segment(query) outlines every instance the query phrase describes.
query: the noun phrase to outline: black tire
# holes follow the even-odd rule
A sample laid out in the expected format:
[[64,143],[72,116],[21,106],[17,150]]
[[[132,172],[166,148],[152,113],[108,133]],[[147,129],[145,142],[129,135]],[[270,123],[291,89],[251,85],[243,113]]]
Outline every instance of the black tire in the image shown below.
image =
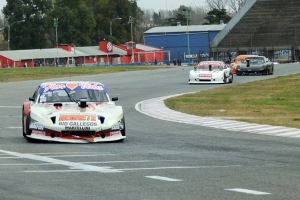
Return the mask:
[[122,136],[126,136],[126,129],[125,122],[125,118],[124,116],[122,120],[124,127],[121,131]]
[[[126,132],[125,123],[125,119],[124,116],[122,120],[124,127],[121,131],[122,136],[126,136]],[[124,140],[125,139],[121,139],[114,142],[120,143],[118,142],[123,142]]]
[[274,71],[274,67],[272,67],[272,73],[269,74],[272,75],[273,75]]
[[231,73],[230,75],[231,77],[229,81],[229,83],[233,83],[233,74]]
[[224,75],[223,81],[226,85],[228,83],[227,78],[225,72]]
[[242,74],[237,72],[236,71],[236,76],[240,76]]
[[30,112],[29,112],[26,119],[26,132],[25,137],[28,142],[35,142],[36,140],[29,137],[27,136],[30,135],[31,135],[32,131],[29,127],[30,125]]
[[269,68],[266,68],[263,74],[265,75],[269,75]]
[[26,138],[25,128],[26,129],[24,122],[24,107],[22,110],[22,127],[23,137]]

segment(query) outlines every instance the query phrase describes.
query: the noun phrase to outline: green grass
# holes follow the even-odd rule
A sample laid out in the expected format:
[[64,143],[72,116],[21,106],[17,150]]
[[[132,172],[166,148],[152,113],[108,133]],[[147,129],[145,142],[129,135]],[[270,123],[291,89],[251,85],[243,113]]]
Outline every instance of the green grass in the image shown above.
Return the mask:
[[265,80],[252,82],[243,84],[229,85],[218,88],[166,99],[165,102],[166,106],[171,109],[190,114],[200,116],[204,116],[235,120],[240,121],[256,123],[300,128],[300,74],[297,74]]
[[47,67],[25,68],[0,68],[0,82],[11,82],[18,81],[33,80],[37,80],[55,78],[75,76],[89,75],[111,73],[128,71],[149,70],[167,68],[163,66],[118,66],[114,67],[110,66],[86,66],[82,67]]

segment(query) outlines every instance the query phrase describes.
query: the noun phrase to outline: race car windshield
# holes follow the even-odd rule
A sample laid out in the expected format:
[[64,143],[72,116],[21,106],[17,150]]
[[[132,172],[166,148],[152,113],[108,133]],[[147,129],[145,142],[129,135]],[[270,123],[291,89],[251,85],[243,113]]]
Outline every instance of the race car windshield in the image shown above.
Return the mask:
[[246,61],[249,60],[249,64],[261,64],[265,61],[264,60],[263,58],[251,57],[249,57],[245,59],[244,63],[248,62]]
[[54,91],[49,91],[41,94],[39,97],[38,102],[42,103],[61,102],[71,102],[78,101],[82,98],[86,98],[88,103],[89,102],[107,102],[109,101],[105,92],[96,90],[66,90],[68,91],[62,90],[52,90]]
[[[209,65],[200,65],[202,66],[198,66],[197,69],[201,71],[209,71],[210,69]],[[211,67],[212,72],[214,70],[221,70],[224,68],[222,66],[216,65],[210,65]]]

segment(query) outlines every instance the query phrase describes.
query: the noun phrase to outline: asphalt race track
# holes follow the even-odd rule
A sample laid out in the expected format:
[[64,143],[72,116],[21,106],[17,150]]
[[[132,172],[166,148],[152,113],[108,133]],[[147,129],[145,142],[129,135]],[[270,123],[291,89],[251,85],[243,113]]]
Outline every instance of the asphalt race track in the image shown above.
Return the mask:
[[[209,89],[224,85],[188,85],[188,79],[189,67],[181,66],[175,68],[147,71],[130,72],[79,77],[73,77],[72,80],[84,80],[99,81],[106,85],[111,97],[120,97],[117,103],[123,106],[126,119],[127,139],[122,143],[70,144],[39,142],[41,143],[29,143],[22,137],[21,122],[21,106],[33,93],[39,83],[51,80],[18,82],[12,83],[1,83],[0,116],[0,199],[9,200],[81,200],[85,199],[92,200],[175,200],[179,199],[190,200],[209,199],[224,200],[241,199],[245,200],[260,199],[281,199],[298,200],[300,195],[299,187],[300,165],[299,153],[300,149],[300,138],[281,137],[257,134],[235,130],[227,130],[211,127],[163,120],[138,112],[134,107],[140,102],[154,98]],[[288,64],[286,65],[275,65],[275,74],[268,76],[234,76],[234,84],[270,78],[300,72],[300,64]],[[69,78],[56,80],[69,80]]]

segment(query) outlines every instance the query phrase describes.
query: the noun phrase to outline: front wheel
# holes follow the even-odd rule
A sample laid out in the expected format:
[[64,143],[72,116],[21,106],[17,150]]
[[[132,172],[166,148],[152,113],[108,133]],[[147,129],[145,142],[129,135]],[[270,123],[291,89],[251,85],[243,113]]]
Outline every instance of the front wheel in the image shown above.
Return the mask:
[[224,73],[223,77],[223,81],[225,84],[228,83],[228,79],[225,73]]
[[23,137],[26,138],[26,130],[25,132],[26,128],[26,123],[24,122],[25,118],[24,113],[24,108],[22,111],[22,127]]
[[266,68],[263,74],[265,75],[269,75],[269,68]]
[[30,125],[30,112],[29,112],[26,119],[26,125],[25,129],[26,127],[26,132],[25,137],[28,142],[35,142],[36,140],[29,137],[27,136],[30,135],[31,135],[32,131],[29,127]]
[[269,74],[273,75],[274,71],[274,67],[272,67],[272,72]]
[[229,77],[230,75],[229,82],[230,83],[234,82],[233,81],[233,74],[231,72],[230,74]]
[[122,136],[126,136],[126,130],[125,121],[125,117],[123,117],[122,121],[123,125],[123,129],[121,131]]

